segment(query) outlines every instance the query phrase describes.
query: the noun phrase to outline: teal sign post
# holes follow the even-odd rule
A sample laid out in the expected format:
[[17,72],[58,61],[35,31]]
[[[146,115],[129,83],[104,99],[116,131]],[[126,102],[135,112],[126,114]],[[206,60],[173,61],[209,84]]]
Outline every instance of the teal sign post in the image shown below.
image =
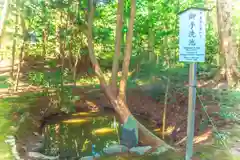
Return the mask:
[[189,74],[189,91],[188,110],[188,114],[187,137],[186,155],[185,159],[188,160],[192,160],[193,150],[194,129],[195,121],[195,112],[196,100],[197,70],[197,62],[205,62],[205,14],[204,9],[200,8],[189,8],[179,14],[180,18],[180,23],[179,46],[179,61],[184,62],[188,62],[190,63]]

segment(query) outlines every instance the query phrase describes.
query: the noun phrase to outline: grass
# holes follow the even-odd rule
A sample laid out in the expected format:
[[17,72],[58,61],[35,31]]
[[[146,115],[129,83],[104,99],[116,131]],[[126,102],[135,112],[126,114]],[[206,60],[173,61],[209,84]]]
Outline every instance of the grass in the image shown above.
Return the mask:
[[10,126],[14,125],[13,124],[7,117],[8,113],[10,112],[11,106],[10,108],[9,103],[5,102],[2,100],[0,100],[0,157],[5,160],[12,160],[13,158],[10,151],[10,147],[9,145],[5,143],[6,136],[11,135],[12,133],[11,129],[10,131]]
[[[10,125],[11,127],[12,123],[7,116],[10,111],[11,108],[8,102],[1,99],[0,102],[0,157],[5,160],[12,160],[13,158],[10,152],[10,148],[8,144],[5,143],[5,140],[6,136],[11,134]],[[0,76],[0,94],[2,94],[1,89],[4,93],[7,88],[8,90],[9,85],[6,82],[6,80],[9,78],[6,76]]]

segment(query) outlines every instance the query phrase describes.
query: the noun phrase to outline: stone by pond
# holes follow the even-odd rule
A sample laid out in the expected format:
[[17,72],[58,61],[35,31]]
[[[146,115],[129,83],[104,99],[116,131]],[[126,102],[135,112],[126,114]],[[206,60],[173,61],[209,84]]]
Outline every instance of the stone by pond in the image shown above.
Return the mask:
[[123,145],[113,144],[115,145],[112,145],[103,149],[104,153],[108,154],[109,155],[113,154],[120,153],[128,152],[129,149],[125,146]]
[[121,142],[119,142],[123,145],[127,146],[129,148],[136,147],[138,143],[138,128],[137,123],[134,117],[133,116],[129,116],[127,120],[123,125],[122,123],[121,130],[122,128],[121,135]]
[[143,155],[148,151],[153,148],[150,146],[137,146],[139,147],[134,147],[129,150],[131,154],[132,153],[135,153],[139,155]]

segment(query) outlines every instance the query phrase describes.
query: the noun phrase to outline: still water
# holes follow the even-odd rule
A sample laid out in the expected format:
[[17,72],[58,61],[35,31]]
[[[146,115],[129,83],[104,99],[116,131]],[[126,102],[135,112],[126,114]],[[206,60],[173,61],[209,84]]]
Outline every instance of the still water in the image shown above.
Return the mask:
[[[43,153],[47,155],[51,155],[53,156],[60,155],[60,160],[78,160],[82,157],[88,156],[92,156],[97,154],[102,155],[103,153],[103,148],[107,147],[113,144],[119,144],[119,132],[120,134],[119,124],[116,119],[115,115],[87,116],[81,116],[85,113],[79,113],[81,114],[76,114],[67,119],[59,120],[57,122],[51,123],[45,126],[45,145]],[[211,142],[211,145],[207,145],[199,144],[196,148],[195,154],[199,159],[195,160],[229,160],[233,159],[236,160],[240,160],[240,157],[232,157],[227,150],[222,144],[213,145]],[[134,160],[132,159],[141,160],[147,160],[151,159],[155,160],[184,160],[184,154],[165,152],[167,153],[162,154],[159,156],[139,156],[127,154],[123,154],[115,156],[102,157],[101,159],[108,160]]]

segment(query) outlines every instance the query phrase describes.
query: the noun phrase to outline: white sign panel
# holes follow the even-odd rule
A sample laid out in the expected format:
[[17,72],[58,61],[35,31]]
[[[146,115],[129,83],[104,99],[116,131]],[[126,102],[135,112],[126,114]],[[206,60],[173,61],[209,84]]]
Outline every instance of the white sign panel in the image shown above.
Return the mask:
[[196,9],[190,9],[180,14],[180,25],[179,44],[180,50],[179,57],[179,61],[184,62],[204,62],[205,60],[205,15],[204,10]]

